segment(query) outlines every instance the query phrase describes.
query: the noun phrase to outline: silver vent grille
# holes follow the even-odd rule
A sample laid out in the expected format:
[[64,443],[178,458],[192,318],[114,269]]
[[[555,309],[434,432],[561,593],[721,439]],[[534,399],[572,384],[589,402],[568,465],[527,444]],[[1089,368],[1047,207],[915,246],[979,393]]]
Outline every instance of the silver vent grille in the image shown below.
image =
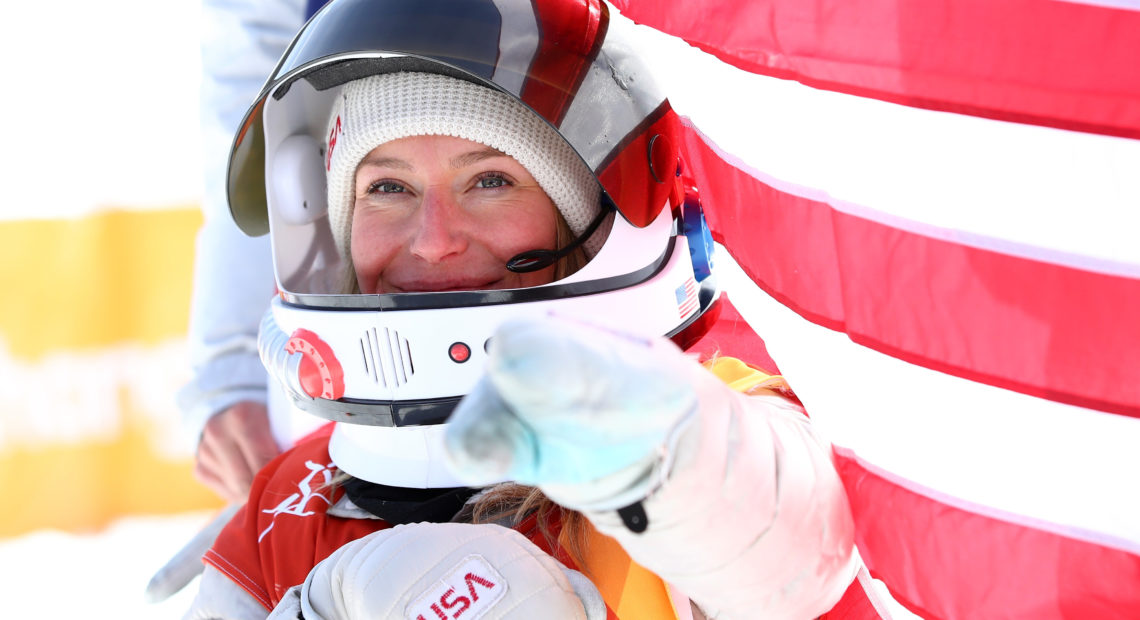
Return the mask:
[[365,372],[376,384],[389,388],[396,388],[405,384],[415,372],[408,341],[393,330],[374,328],[366,331],[360,341]]

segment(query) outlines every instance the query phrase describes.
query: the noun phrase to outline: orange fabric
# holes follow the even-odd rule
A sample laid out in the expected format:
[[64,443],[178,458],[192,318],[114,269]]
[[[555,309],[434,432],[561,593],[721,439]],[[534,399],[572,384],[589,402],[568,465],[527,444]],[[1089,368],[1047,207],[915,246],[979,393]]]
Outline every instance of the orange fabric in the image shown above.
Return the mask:
[[[665,584],[658,576],[633,561],[615,540],[598,532],[589,525],[583,559],[583,568],[598,588],[605,602],[614,615],[621,620],[665,620],[677,618]],[[565,548],[567,543],[560,534],[560,545]]]

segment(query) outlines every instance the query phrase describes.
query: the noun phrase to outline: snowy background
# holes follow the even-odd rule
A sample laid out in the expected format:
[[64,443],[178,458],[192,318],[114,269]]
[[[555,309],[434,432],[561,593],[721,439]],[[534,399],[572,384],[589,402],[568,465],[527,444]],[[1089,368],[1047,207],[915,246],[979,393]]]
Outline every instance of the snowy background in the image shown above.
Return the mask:
[[55,531],[39,531],[0,543],[0,583],[4,583],[6,615],[18,618],[74,618],[140,620],[147,619],[160,620],[181,618],[191,601],[196,588],[192,585],[163,602],[151,605],[144,599],[144,591],[151,577],[212,515],[208,512],[194,512],[180,515],[160,517],[126,517],[97,532],[78,534]]
[[[5,7],[0,50],[6,60],[5,143],[2,161],[5,195],[0,211],[4,234],[19,235],[26,220],[76,221],[110,207],[149,212],[197,204],[201,194],[198,125],[198,4],[195,0],[90,2],[67,0],[60,2],[16,2]],[[44,529],[0,539],[0,573],[7,615],[23,618],[88,618],[147,619],[179,618],[188,604],[192,588],[160,605],[145,604],[142,593],[151,575],[205,523],[213,511],[203,508],[169,516],[123,516],[104,526],[95,523],[83,533]],[[12,394],[32,381],[43,380],[42,389],[63,389],[87,368],[105,368],[123,357],[110,348],[90,348],[52,353],[51,361],[12,359],[0,348],[0,389],[6,403],[0,423],[0,454],[21,455],[58,447],[19,429],[28,416]],[[189,479],[189,451],[180,438],[172,391],[186,374],[170,364],[167,376],[148,382],[163,402],[146,413],[160,425],[164,457],[184,465],[177,471]],[[53,417],[51,425],[59,435],[80,434],[66,441],[100,441],[93,433],[82,434],[80,420],[102,405],[78,399],[70,417]],[[184,366],[183,346],[175,337],[159,348],[127,344],[143,353],[122,372],[133,375],[157,356]],[[56,494],[61,511],[68,509],[70,489],[60,488]],[[20,303],[29,297],[10,290],[5,304]],[[0,338],[12,340],[18,327],[5,326]],[[20,502],[11,489],[2,489],[8,502]],[[5,265],[7,283],[19,265]],[[43,390],[32,392],[41,413]],[[43,257],[28,256],[33,264]]]

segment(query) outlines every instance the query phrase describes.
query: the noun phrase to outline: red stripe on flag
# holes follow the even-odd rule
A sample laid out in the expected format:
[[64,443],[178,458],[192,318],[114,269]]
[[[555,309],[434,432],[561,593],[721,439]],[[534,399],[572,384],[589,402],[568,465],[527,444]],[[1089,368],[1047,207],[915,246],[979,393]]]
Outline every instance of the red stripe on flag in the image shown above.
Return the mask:
[[1086,271],[952,243],[836,211],[829,204],[774,189],[723,159],[690,125],[685,126],[686,165],[700,185],[707,218],[716,238],[728,248],[749,277],[774,298],[814,323],[848,334],[856,342],[905,361],[964,378],[1056,401],[1140,418],[1140,326],[1140,280]]
[[779,369],[770,356],[763,340],[743,318],[730,300],[728,294],[722,292],[718,300],[702,318],[712,318],[711,327],[696,340],[684,347],[687,352],[697,354],[703,362],[715,356],[735,357],[769,374],[779,374]]
[[856,544],[872,575],[888,584],[895,599],[928,620],[959,618],[1031,618],[1039,620],[1070,618],[1124,619],[1140,617],[1140,555],[986,515],[958,506],[953,506],[907,488],[872,469],[848,450],[835,448],[835,461],[849,498],[856,525]]
[[619,11],[633,20],[681,38],[728,63],[754,73],[796,80],[809,86],[923,108],[1101,134],[1140,138],[1140,35],[1140,12],[1082,3],[1029,0],[916,0],[905,2],[882,0],[803,2],[799,0],[698,0],[670,4],[667,10],[650,0],[613,0]]

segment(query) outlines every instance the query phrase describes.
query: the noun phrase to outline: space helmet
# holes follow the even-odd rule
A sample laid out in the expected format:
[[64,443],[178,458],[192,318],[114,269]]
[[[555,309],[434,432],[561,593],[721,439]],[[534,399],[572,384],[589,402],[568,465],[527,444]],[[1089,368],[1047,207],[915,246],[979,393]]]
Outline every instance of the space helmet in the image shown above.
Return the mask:
[[[394,487],[437,488],[457,485],[436,456],[444,424],[453,407],[479,381],[493,331],[507,319],[554,314],[578,318],[628,333],[671,337],[683,347],[701,337],[719,298],[711,270],[712,243],[694,189],[682,173],[680,121],[655,83],[622,20],[612,19],[606,3],[594,0],[333,0],[314,15],[296,36],[244,118],[231,149],[227,188],[232,217],[245,234],[270,234],[278,294],[262,321],[258,346],[264,363],[300,409],[338,423],[330,440],[330,455],[339,468],[358,478]],[[524,165],[553,200],[589,259],[580,269],[546,284],[526,288],[361,294],[344,288],[345,274],[351,270],[346,228],[351,225],[341,185],[361,154],[394,136],[453,134],[503,150]],[[494,122],[518,123],[550,143],[534,155],[520,154],[531,139],[492,143],[506,131]],[[540,249],[514,257],[510,269],[542,268],[562,258],[568,248]],[[396,114],[375,95],[394,92],[407,110]],[[441,130],[430,122],[443,114],[458,115]],[[490,116],[492,131],[465,133],[463,127],[483,126]],[[568,163],[548,164],[554,151]],[[438,101],[462,93],[460,104]],[[409,101],[409,88],[427,98]],[[480,123],[463,123],[470,114],[479,114]]]

